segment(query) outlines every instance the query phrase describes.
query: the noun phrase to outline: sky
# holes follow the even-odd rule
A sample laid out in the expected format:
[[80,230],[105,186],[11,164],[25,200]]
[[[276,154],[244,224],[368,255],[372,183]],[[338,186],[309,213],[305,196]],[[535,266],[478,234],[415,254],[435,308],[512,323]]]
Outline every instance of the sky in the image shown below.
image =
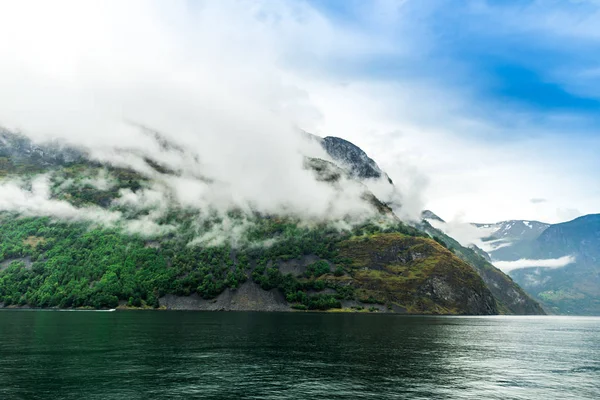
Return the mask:
[[[121,140],[123,145],[135,145],[137,138],[126,140],[126,128],[111,122],[117,117],[158,128],[183,136],[208,119],[214,132],[240,145],[227,147],[231,157],[244,159],[237,172],[244,172],[257,161],[238,150],[259,151],[266,142],[274,149],[290,147],[288,124],[322,136],[340,136],[360,146],[389,174],[403,194],[402,202],[413,214],[428,208],[448,221],[493,222],[512,218],[556,223],[599,211],[600,197],[600,55],[600,2],[594,0],[534,1],[481,1],[419,0],[393,1],[324,0],[186,1],[87,1],[57,0],[52,2],[0,0],[0,35],[11,40],[1,41],[0,82],[0,124],[29,134],[64,135],[90,144]],[[280,168],[281,157],[261,158]],[[205,135],[205,146],[224,143]],[[264,135],[257,147],[248,135]]]
[[421,174],[426,186],[421,196],[425,206],[448,220],[491,222],[510,219],[530,219],[551,222],[565,221],[583,214],[598,212],[600,184],[596,174],[600,169],[600,56],[600,1],[467,1],[463,2],[410,0],[371,2],[349,1],[311,1],[311,5],[333,25],[349,30],[375,44],[373,52],[353,51],[331,62],[326,58],[318,71],[343,82],[344,90],[351,93],[337,109],[338,115],[353,115],[347,119],[326,120],[320,132],[341,132],[368,151],[395,178],[409,168]]

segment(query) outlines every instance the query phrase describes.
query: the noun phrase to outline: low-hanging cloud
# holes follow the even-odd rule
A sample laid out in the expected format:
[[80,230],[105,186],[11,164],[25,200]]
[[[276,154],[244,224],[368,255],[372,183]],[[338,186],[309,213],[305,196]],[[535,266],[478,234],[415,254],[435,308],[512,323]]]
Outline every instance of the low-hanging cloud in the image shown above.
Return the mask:
[[0,183],[0,210],[19,213],[26,216],[43,216],[50,215],[63,219],[73,221],[88,221],[104,223],[108,225],[116,223],[122,216],[118,213],[105,210],[99,207],[78,208],[67,202],[53,199],[50,198],[50,186],[48,176],[39,176],[30,183],[30,189],[26,189],[23,182],[8,181]]
[[457,217],[452,220],[445,222],[434,219],[427,219],[428,222],[435,228],[440,230],[457,241],[462,245],[467,247],[474,245],[486,251],[491,251],[504,246],[496,241],[484,241],[483,239],[491,236],[496,230],[494,227],[477,227],[471,223],[463,222],[460,217]]
[[176,227],[166,224],[160,225],[155,222],[156,215],[149,214],[131,219],[124,219],[122,212],[115,210],[107,210],[97,206],[77,207],[66,201],[52,198],[50,179],[48,175],[40,175],[29,182],[19,181],[5,181],[0,183],[0,211],[13,212],[23,216],[37,217],[42,216],[50,216],[61,220],[73,222],[89,222],[110,227],[120,227],[129,233],[145,236],[157,236],[171,231]]
[[[373,207],[361,199],[366,187],[362,184],[344,176],[334,185],[316,180],[312,172],[304,168],[304,156],[329,158],[320,145],[299,135],[297,127],[313,126],[323,116],[310,102],[309,97],[279,64],[278,44],[273,42],[273,31],[283,30],[282,34],[295,38],[298,32],[289,32],[276,22],[279,17],[295,27],[295,18],[285,6],[274,6],[266,15],[264,6],[240,7],[236,1],[190,3],[176,0],[168,4],[152,1],[81,1],[59,0],[51,5],[42,1],[26,0],[18,3],[0,2],[0,14],[5,17],[0,25],[0,36],[14,39],[0,42],[0,87],[0,124],[38,140],[57,139],[86,151],[92,159],[133,170],[156,182],[156,186],[139,194],[124,192],[116,206],[135,203],[145,208],[149,202],[172,201],[181,207],[224,212],[232,208],[261,213],[283,213],[313,219],[336,219],[347,216],[363,221],[374,214]],[[35,211],[38,215],[46,205],[46,212],[56,216],[63,214],[78,215],[78,211],[43,196]],[[108,176],[98,176],[86,183],[108,189],[113,184]],[[173,173],[160,173],[148,163],[148,158]],[[173,145],[164,146],[148,131],[155,131]],[[318,20],[307,7],[303,12],[308,19],[318,24]],[[133,224],[135,230],[150,224],[148,216],[146,221]],[[107,211],[106,219],[118,217]]]
[[514,270],[519,269],[535,267],[552,269],[561,268],[573,263],[577,260],[572,254],[558,258],[552,259],[521,259],[514,261],[493,261],[493,265],[500,269],[504,272],[507,273]]

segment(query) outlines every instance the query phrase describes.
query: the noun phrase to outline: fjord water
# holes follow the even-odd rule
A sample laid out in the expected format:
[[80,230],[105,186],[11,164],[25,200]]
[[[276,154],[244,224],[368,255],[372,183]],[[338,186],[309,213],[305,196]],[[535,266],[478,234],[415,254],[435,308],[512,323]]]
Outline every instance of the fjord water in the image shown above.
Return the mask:
[[440,399],[448,398],[501,399],[600,399],[600,319],[567,317],[426,317],[362,314],[274,313],[118,312],[1,311],[0,316],[0,399],[301,399],[316,398],[339,399]]

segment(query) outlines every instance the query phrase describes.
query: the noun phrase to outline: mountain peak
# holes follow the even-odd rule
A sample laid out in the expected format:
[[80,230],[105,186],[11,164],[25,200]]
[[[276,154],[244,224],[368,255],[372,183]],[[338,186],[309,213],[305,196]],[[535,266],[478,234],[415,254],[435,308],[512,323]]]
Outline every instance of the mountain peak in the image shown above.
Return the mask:
[[444,220],[430,210],[423,210],[421,214],[421,218],[424,219],[435,220],[441,222],[445,222]]
[[371,178],[376,179],[380,178],[384,174],[374,160],[369,157],[361,148],[346,140],[336,137],[328,136],[323,138],[321,143],[323,147],[332,158],[348,167],[352,175],[360,179],[367,179]]
[[495,223],[474,223],[473,225],[482,229],[490,229],[492,232],[489,237],[493,239],[516,240],[533,240],[540,236],[550,225],[549,224],[533,220],[508,220]]

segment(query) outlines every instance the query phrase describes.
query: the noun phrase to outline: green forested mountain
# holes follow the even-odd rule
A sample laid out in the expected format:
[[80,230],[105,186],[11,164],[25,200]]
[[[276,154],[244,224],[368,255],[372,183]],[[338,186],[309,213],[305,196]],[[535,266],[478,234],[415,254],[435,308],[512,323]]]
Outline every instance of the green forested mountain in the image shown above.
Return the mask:
[[[456,314],[541,313],[540,309],[515,307],[503,299],[502,289],[492,288],[481,268],[444,241],[398,220],[390,207],[373,195],[361,181],[360,171],[376,171],[387,184],[393,184],[362,151],[353,145],[351,161],[339,162],[307,157],[304,165],[318,182],[338,188],[350,181],[357,192],[355,200],[369,214],[360,220],[350,216],[322,221],[284,212],[265,213],[250,209],[208,210],[195,208],[175,201],[169,192],[156,190],[161,181],[178,178],[180,173],[158,159],[142,154],[143,168],[129,168],[89,158],[85,151],[53,145],[38,146],[21,136],[3,132],[0,136],[0,174],[2,178],[0,202],[0,304],[5,307],[82,307],[105,308],[125,307],[262,310],[332,310]],[[185,151],[156,135],[160,147],[180,152]],[[325,142],[339,154],[347,144],[335,145],[335,137]],[[194,179],[213,183],[212,177],[199,176]],[[368,168],[356,164],[362,160],[369,163]],[[525,296],[523,302],[536,304]]]

